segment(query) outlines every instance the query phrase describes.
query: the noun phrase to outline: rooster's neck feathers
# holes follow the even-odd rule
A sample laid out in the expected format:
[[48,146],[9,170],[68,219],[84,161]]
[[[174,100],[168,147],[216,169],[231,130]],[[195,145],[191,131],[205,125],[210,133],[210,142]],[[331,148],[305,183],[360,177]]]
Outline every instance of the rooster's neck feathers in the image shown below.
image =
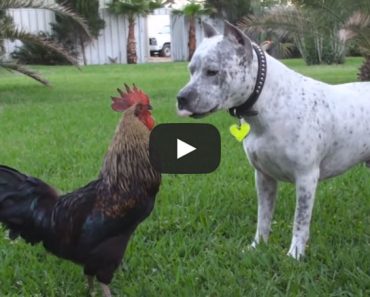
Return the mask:
[[121,121],[117,127],[113,140],[106,155],[101,172],[101,177],[104,183],[108,187],[118,187],[118,190],[124,192],[136,192],[139,188],[150,192],[152,185],[157,185],[160,180],[160,175],[151,165],[149,159],[149,138],[150,132],[146,126],[134,115],[134,111],[131,107],[125,113]]

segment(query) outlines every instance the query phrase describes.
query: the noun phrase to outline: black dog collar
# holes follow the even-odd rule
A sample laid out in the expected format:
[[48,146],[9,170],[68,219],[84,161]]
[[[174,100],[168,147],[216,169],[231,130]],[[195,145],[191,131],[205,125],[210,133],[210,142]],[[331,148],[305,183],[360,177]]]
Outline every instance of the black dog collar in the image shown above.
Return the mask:
[[230,108],[229,111],[230,115],[239,118],[246,116],[253,116],[257,115],[257,111],[252,110],[251,108],[256,102],[263,88],[266,76],[267,65],[265,53],[263,51],[258,45],[252,44],[253,48],[256,53],[258,61],[258,66],[257,79],[255,87],[252,94],[250,96],[244,103],[236,107]]

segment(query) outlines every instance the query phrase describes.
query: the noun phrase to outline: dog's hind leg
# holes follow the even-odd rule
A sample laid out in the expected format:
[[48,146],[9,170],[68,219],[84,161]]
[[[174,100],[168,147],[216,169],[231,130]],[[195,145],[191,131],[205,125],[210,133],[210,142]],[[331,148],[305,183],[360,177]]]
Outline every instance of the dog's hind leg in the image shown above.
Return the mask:
[[263,242],[267,242],[270,232],[271,226],[271,222],[275,206],[276,197],[277,189],[277,181],[270,177],[255,169],[255,178],[257,191],[258,201],[258,215],[257,228],[254,240],[251,246],[255,248],[262,238]]
[[298,176],[296,180],[296,205],[294,221],[292,242],[289,250],[288,255],[298,260],[304,256],[304,252],[306,244],[309,238],[309,232],[310,224],[315,197],[315,194],[318,182],[319,176],[319,169],[316,169],[305,175]]

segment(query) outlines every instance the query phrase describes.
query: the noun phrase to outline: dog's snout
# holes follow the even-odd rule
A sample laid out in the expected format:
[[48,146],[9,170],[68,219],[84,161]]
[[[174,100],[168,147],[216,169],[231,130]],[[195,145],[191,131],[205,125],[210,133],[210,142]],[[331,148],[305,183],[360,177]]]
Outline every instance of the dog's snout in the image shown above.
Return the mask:
[[180,93],[177,97],[178,105],[178,109],[180,109],[180,110],[185,108],[187,100],[187,98],[186,97],[181,95]]

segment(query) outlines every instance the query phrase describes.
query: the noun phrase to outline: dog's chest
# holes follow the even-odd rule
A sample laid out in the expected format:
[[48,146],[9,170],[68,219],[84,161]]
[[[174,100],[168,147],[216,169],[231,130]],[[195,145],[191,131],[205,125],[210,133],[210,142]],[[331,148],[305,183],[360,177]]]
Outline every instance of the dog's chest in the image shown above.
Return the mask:
[[256,137],[250,134],[244,142],[243,145],[248,157],[250,163],[258,170],[278,180],[294,182],[294,174],[291,170],[295,164],[290,157],[286,147],[281,143],[275,139],[267,139],[264,137]]

